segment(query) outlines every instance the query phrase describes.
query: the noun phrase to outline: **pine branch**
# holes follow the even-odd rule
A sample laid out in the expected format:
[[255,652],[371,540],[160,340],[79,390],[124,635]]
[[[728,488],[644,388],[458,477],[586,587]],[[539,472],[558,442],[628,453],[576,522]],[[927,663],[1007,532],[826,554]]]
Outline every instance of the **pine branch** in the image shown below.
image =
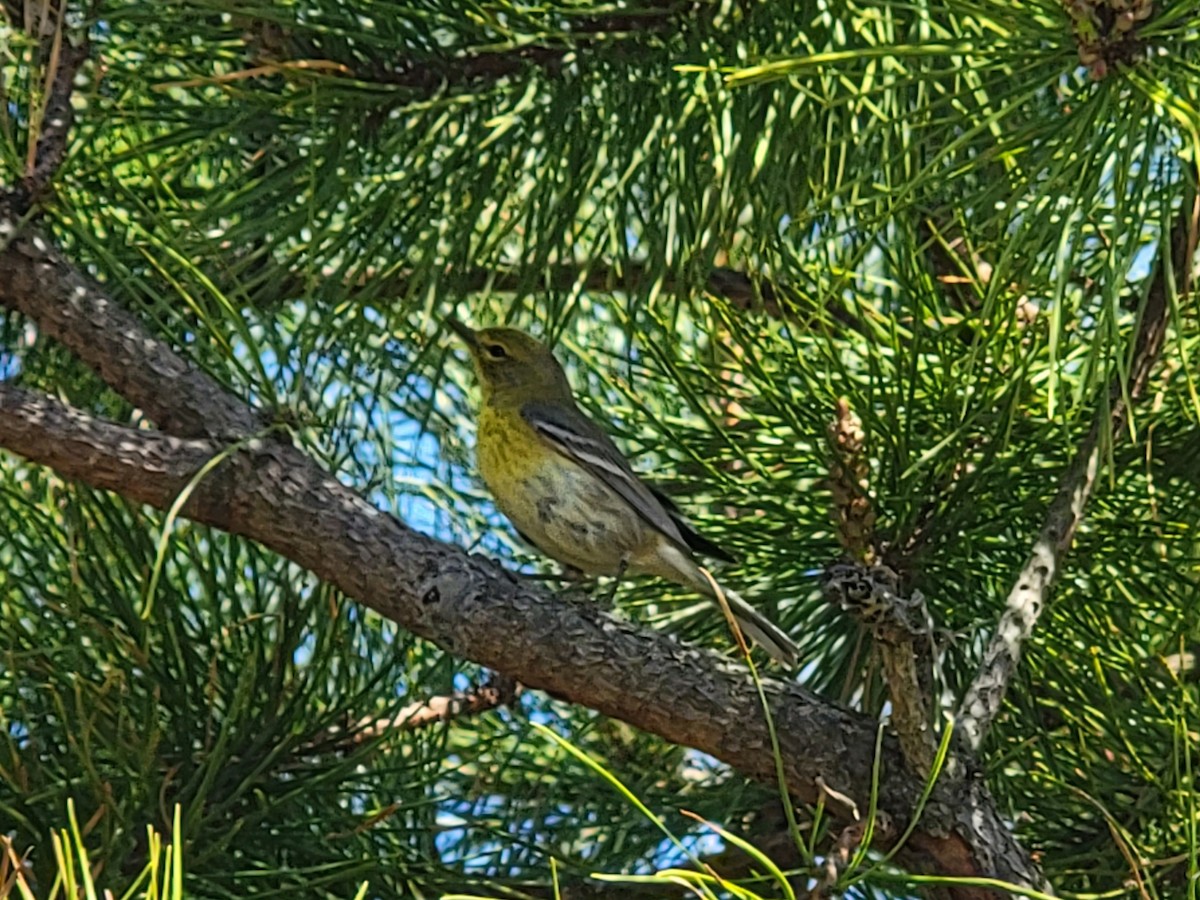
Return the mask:
[[[49,247],[39,234],[19,234],[11,212],[0,228],[9,241],[0,256],[0,304],[22,312],[90,364],[111,385],[174,435],[97,420],[48,397],[0,383],[0,446],[76,480],[164,510],[188,487],[182,516],[256,541],[315,573],[348,596],[456,655],[467,657],[521,682],[713,756],[751,777],[773,782],[776,764],[756,689],[743,667],[711,651],[685,646],[662,634],[614,618],[596,605],[560,597],[485,560],[411,530],[346,487],[301,452],[282,441],[252,439],[259,421],[255,413],[176,355]],[[774,717],[788,789],[800,802],[816,802],[822,781],[866,809],[873,789],[876,721],[839,707],[793,683],[769,679],[762,686]],[[1005,825],[980,779],[936,785],[921,820],[895,858],[916,871],[990,876],[1044,888],[1039,870]],[[883,740],[877,804],[903,834],[924,785],[908,771],[896,740]],[[201,479],[195,474],[234,438],[245,440]],[[961,887],[953,896],[973,899],[997,895],[983,888]],[[830,814],[850,817],[833,804]]]
[[423,729],[435,724],[454,721],[473,716],[508,705],[518,696],[519,686],[515,680],[501,675],[493,675],[486,683],[468,690],[430,697],[407,705],[394,716],[384,718],[368,717],[353,724],[346,734],[354,744],[378,738],[391,731],[400,730],[410,731]]
[[76,74],[90,54],[90,46],[86,39],[78,46],[55,47],[56,52],[52,54],[52,69],[54,73],[44,107],[40,132],[37,139],[31,166],[22,180],[25,203],[31,204],[48,188],[66,156],[68,138],[74,119],[74,112],[71,100]]
[[1140,398],[1161,350],[1167,330],[1172,292],[1183,298],[1192,287],[1192,266],[1200,223],[1200,195],[1195,196],[1180,215],[1163,244],[1142,314],[1127,382],[1117,375],[1109,387],[1109,417],[1095,420],[1064,476],[1028,559],[1018,575],[978,671],[961,704],[958,715],[959,732],[973,750],[980,746],[1001,708],[1024,645],[1032,633],[1082,519],[1095,482],[1106,433],[1116,442],[1126,426],[1130,403]]
[[74,119],[72,100],[75,76],[90,54],[90,45],[85,35],[76,47],[66,38],[67,12],[64,1],[26,8],[11,18],[21,23],[28,32],[38,38],[38,61],[45,71],[45,98],[35,119],[32,115],[30,141],[26,170],[12,200],[21,212],[27,212],[49,186],[66,156],[67,144]]
[[[579,288],[592,292],[640,294],[661,276],[645,266],[626,264],[619,269],[594,263],[586,269],[562,262],[530,278],[518,269],[474,267],[470,268],[446,267],[441,273],[442,278],[460,292],[517,293],[532,290],[566,291]],[[801,316],[802,304],[792,288],[775,284],[729,267],[717,266],[710,270],[703,284],[703,290],[726,301],[741,312],[760,311],[770,318],[807,323],[815,320],[815,315]],[[414,272],[403,269],[384,275],[371,270],[354,279],[347,289],[362,289],[369,286],[373,296],[409,296],[414,288]],[[282,280],[272,279],[266,286],[270,299],[308,293],[311,278],[308,274],[294,272]],[[863,328],[838,304],[830,300],[824,308],[829,317],[854,330]],[[698,286],[665,277],[656,287],[661,293],[673,294],[694,290]],[[338,271],[332,267],[322,273],[325,278],[337,277]]]
[[[611,60],[614,54],[613,44],[630,43],[629,59],[640,58],[647,35],[672,35],[687,27],[689,17],[695,16],[697,4],[686,0],[665,0],[646,9],[565,17],[560,29],[532,43],[495,49],[468,49],[450,46],[440,52],[385,59],[346,56],[335,61],[357,76],[431,95],[446,89],[473,89],[535,70],[554,78],[584,62],[589,52],[606,46]],[[281,28],[274,20],[253,20],[248,26],[248,41],[258,49],[256,63],[327,55],[304,34]]]
[[899,738],[905,756],[916,775],[927,778],[932,771],[937,745],[933,737],[931,711],[935,706],[927,682],[923,683],[919,666],[933,666],[933,624],[921,595],[915,591],[908,598],[902,595],[899,576],[887,566],[874,564],[881,554],[875,529],[876,513],[869,489],[870,464],[865,452],[863,424],[844,398],[838,400],[828,431],[831,451],[827,484],[833,498],[832,513],[838,537],[850,560],[827,566],[821,583],[825,596],[870,629],[891,701],[890,721]]
[[[0,199],[0,242],[8,243],[0,267],[0,293],[5,304],[35,320],[43,333],[63,344],[97,372],[106,383],[140,409],[163,430],[182,437],[244,437],[263,428],[258,414],[229,394],[211,378],[195,370],[167,346],[149,337],[135,316],[119,306],[65,259],[42,236],[21,237],[18,232],[19,211],[11,197]],[[58,300],[46,303],[48,289]]]
[[898,575],[887,567],[842,563],[827,567],[822,588],[830,600],[839,604],[870,629],[881,658],[892,707],[890,719],[897,733],[906,759],[919,777],[928,777],[932,770],[937,746],[931,727],[932,698],[921,682],[918,664],[932,664],[933,625],[922,597],[916,591],[909,597],[902,597]]

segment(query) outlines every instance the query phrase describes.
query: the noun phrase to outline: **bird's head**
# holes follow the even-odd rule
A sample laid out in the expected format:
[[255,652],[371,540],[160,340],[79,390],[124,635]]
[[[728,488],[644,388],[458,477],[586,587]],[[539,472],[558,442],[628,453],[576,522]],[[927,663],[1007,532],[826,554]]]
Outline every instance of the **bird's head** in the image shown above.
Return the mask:
[[446,323],[466,344],[471,353],[484,395],[484,403],[496,398],[510,399],[519,402],[530,400],[562,400],[571,398],[571,391],[564,371],[547,346],[531,336],[516,329],[500,327],[474,330],[450,316]]

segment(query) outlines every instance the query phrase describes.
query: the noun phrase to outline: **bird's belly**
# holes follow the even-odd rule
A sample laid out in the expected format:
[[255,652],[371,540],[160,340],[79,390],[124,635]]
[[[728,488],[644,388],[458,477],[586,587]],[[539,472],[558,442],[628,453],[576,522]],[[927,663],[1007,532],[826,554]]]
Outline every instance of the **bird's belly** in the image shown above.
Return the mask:
[[652,535],[648,534],[649,526],[622,498],[584,468],[557,454],[522,453],[519,447],[501,445],[479,448],[479,468],[500,509],[520,531],[544,553],[560,562],[589,574],[616,575],[624,561],[634,558]]

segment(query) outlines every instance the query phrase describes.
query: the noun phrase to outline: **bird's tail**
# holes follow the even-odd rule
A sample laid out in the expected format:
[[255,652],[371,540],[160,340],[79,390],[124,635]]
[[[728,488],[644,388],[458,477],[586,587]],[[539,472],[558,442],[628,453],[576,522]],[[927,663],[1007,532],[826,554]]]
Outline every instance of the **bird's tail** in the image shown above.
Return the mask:
[[766,651],[771,657],[785,666],[792,667],[797,663],[799,656],[799,647],[788,635],[734,591],[721,588],[722,592],[736,621],[743,633]]
[[789,667],[794,666],[799,659],[799,647],[783,631],[734,591],[722,588],[707,570],[702,567],[678,544],[664,538],[659,542],[656,555],[651,561],[653,565],[643,565],[642,569],[688,586],[709,597],[719,604],[718,593],[724,597],[742,632],[761,647],[775,660]]

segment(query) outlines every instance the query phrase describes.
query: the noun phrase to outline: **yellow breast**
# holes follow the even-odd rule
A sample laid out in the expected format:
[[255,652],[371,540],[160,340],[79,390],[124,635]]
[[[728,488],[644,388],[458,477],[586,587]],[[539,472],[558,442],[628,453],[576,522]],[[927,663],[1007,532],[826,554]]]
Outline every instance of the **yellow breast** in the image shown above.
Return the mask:
[[637,513],[598,477],[551,447],[514,410],[512,416],[486,405],[480,416],[477,449],[479,471],[500,508],[521,533],[552,558],[590,574],[616,574],[622,563],[657,535]]

